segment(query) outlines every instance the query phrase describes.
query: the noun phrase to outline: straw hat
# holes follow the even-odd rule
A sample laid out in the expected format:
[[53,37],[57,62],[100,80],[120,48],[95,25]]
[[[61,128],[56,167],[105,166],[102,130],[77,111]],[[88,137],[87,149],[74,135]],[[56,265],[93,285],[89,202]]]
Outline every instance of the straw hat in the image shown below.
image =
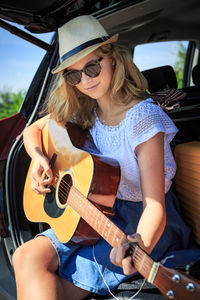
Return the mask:
[[73,19],[68,22],[58,29],[59,47],[60,65],[56,67],[52,70],[52,73],[58,73],[79,60],[101,46],[111,43],[116,42],[118,38],[118,34],[114,35],[110,37],[103,27],[95,17],[88,15],[83,15],[85,16],[80,16]]

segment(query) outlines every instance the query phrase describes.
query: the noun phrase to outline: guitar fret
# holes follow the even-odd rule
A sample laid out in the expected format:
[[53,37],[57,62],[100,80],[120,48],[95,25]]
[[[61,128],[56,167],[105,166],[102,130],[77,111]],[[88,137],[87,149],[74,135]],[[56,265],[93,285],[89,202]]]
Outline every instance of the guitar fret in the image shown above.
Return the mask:
[[119,246],[120,242],[119,244],[120,238],[119,240],[118,229],[119,231],[118,227],[117,230],[115,227],[115,231],[113,227],[113,229],[114,235],[113,234],[112,245],[116,245],[113,247]]
[[132,245],[132,247],[134,250],[133,256],[132,256],[134,263],[134,264],[136,268],[140,273],[142,275],[145,277],[148,275],[151,269],[153,260],[140,248],[139,249],[138,245]]
[[95,220],[94,228],[96,229],[97,233],[99,231],[95,228],[97,228],[97,223],[99,219],[99,210],[95,210],[95,215],[94,222]]
[[101,226],[104,215],[102,215],[102,213],[94,206],[90,202],[90,207],[92,208],[91,210],[92,214],[90,220],[89,219],[89,223],[101,236]]
[[86,203],[86,207],[85,212],[86,215],[85,218],[88,223],[89,219],[90,219],[91,222],[92,215],[91,217],[92,208],[90,204],[91,203],[87,204],[89,203]]
[[[89,224],[102,236],[113,246],[116,247],[125,239],[126,235],[112,222],[100,211],[91,203],[89,202],[88,204],[88,199],[87,199],[74,187],[72,187],[70,191],[71,196],[68,202],[70,206],[76,210],[85,221]],[[77,194],[77,199],[73,195]]]
[[[73,196],[73,203],[72,201],[70,202],[69,200],[69,205],[70,205],[79,213],[81,217],[97,231],[102,237],[102,234],[106,240],[107,237],[107,233],[105,236],[105,228],[107,223],[107,219],[103,214],[103,213],[96,208],[93,204],[86,202],[88,201],[82,194],[78,193],[77,193],[79,197],[78,202]],[[94,228],[94,220],[97,224]],[[74,188],[73,190],[77,192]],[[102,227],[103,225],[104,227],[104,228]]]
[[91,219],[91,224],[93,225],[91,225],[100,235],[100,231],[101,221],[99,217],[100,216],[102,216],[100,211],[94,206],[95,207],[91,209],[93,209],[93,213]]
[[141,261],[138,271],[141,272],[146,258],[146,253],[145,253],[142,258]]
[[106,222],[106,228],[104,228],[108,230],[106,231],[108,232],[104,233],[104,235],[107,239],[108,241],[110,239],[111,225],[108,219]]
[[104,223],[104,226],[102,230],[102,238],[103,236],[106,240],[107,239],[107,235],[105,231],[106,230],[107,220],[104,220],[103,225]]
[[104,217],[102,213],[101,216],[101,220],[99,220],[99,223],[97,224],[99,224],[98,228],[98,232],[99,232],[101,236],[102,234],[102,225],[103,217]]

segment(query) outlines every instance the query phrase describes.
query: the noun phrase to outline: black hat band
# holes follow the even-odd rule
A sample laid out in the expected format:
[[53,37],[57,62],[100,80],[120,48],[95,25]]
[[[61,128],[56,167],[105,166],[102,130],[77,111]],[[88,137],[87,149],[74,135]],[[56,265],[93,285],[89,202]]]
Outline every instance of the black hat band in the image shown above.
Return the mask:
[[82,44],[81,45],[76,47],[63,55],[60,59],[61,63],[68,58],[79,52],[84,49],[95,44],[101,43],[109,39],[111,37],[109,36],[105,36],[103,37],[91,40]]

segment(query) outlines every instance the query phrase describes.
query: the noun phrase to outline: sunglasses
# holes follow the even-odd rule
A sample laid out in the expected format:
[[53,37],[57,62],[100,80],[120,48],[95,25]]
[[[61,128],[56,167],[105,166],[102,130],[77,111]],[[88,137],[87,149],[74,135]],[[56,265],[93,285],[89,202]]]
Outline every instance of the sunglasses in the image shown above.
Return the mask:
[[82,70],[76,70],[70,69],[72,70],[66,70],[63,74],[63,76],[67,82],[71,85],[76,85],[80,83],[82,78],[82,73],[84,73],[88,76],[92,78],[93,78],[97,77],[100,73],[101,71],[101,67],[100,62],[102,61],[103,57],[100,57],[99,59],[92,61],[86,64]]

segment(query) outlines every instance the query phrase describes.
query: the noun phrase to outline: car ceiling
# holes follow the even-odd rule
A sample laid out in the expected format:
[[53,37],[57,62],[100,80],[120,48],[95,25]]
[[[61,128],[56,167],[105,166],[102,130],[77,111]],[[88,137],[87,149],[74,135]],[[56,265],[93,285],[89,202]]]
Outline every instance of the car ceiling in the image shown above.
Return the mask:
[[173,40],[185,40],[200,41],[200,0],[150,0],[148,1],[144,1],[133,6],[112,14],[112,16],[104,16],[100,19],[104,26],[108,29],[109,33],[114,33],[118,32],[120,35],[120,40],[127,44],[133,44],[130,46],[134,46],[134,44]]
[[115,11],[120,8],[128,6],[134,3],[142,2],[144,0],[41,0],[34,0],[30,1],[24,0],[0,0],[0,18],[1,18],[21,24],[25,26],[25,28],[31,32],[38,33],[54,31],[68,20],[78,15],[89,14],[94,14],[100,12],[104,12],[105,15],[109,10]]
[[110,34],[119,33],[120,39],[123,43],[130,44],[131,39],[131,47],[135,44],[147,42],[152,42],[168,40],[200,40],[200,0],[137,0],[133,1],[127,0],[104,0],[100,1],[94,0],[80,0],[76,1],[72,0],[65,1],[61,0],[35,0],[31,1],[21,0],[0,0],[0,18],[21,24],[31,32],[43,32],[54,31],[65,22],[75,16],[83,14],[91,14],[97,17]]

